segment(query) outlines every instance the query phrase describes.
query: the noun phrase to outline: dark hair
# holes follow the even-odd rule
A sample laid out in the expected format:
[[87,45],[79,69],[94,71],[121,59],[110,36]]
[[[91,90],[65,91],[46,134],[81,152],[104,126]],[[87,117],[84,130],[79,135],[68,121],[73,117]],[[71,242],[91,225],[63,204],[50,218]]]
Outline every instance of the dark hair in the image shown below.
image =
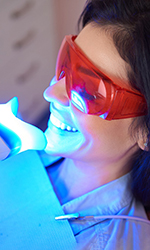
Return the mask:
[[145,97],[148,109],[148,115],[137,118],[136,121],[136,130],[142,128],[147,137],[148,147],[147,145],[147,150],[139,150],[134,157],[132,173],[132,182],[131,186],[134,196],[143,203],[146,208],[150,209],[150,138],[150,69],[150,1],[148,0],[88,0],[79,20],[79,26],[82,22],[82,27],[93,21],[102,26],[111,32],[114,43],[121,57],[131,66],[131,70],[128,75],[131,86],[139,90]]

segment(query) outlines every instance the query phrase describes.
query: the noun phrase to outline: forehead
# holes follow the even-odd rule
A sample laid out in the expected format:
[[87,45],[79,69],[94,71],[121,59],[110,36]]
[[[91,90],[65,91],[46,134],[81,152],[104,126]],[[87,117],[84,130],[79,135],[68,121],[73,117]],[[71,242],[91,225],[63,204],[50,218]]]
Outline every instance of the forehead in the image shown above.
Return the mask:
[[113,40],[109,32],[107,32],[104,28],[99,26],[92,23],[89,23],[88,25],[84,27],[77,37],[75,41],[75,42],[81,49],[97,68],[119,85],[123,87],[123,86],[127,86],[128,78],[127,73],[127,69],[129,69],[129,65],[121,58],[113,42]]

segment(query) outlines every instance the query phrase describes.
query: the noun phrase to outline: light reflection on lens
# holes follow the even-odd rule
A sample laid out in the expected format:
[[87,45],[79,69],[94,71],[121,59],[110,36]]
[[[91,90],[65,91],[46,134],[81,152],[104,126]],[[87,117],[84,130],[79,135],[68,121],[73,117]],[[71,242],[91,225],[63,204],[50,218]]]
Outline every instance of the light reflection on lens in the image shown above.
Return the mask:
[[80,110],[81,111],[85,113],[87,113],[87,108],[84,101],[80,95],[75,91],[72,90],[71,93],[71,100],[74,106]]

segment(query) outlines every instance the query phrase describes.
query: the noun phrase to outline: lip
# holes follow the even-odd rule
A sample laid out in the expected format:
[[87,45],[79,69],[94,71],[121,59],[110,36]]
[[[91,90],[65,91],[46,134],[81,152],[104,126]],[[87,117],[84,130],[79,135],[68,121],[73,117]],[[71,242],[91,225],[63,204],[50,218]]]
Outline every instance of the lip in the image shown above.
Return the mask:
[[78,132],[78,130],[74,127],[69,126],[64,123],[63,123],[54,116],[53,113],[51,113],[50,118],[48,123],[48,127],[50,128],[55,127],[55,128],[60,130],[62,131],[66,131],[70,133],[71,132]]
[[[78,130],[76,126],[72,120],[72,117],[71,116],[69,107],[61,108],[61,106],[60,104],[57,108],[57,103],[56,105],[53,103],[51,103],[50,107],[50,111],[52,115],[53,113],[53,116],[57,118],[60,122],[66,124],[68,126],[73,127],[71,128],[76,128],[78,132]],[[50,120],[49,121],[51,124]],[[58,108],[59,106],[59,110]]]

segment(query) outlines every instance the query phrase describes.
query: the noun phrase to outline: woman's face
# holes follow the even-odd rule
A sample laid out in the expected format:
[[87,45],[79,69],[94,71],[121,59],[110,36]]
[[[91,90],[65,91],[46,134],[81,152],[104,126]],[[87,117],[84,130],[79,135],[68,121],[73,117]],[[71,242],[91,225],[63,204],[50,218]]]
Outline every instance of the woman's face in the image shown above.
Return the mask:
[[[51,103],[50,109],[51,113],[47,129],[45,133],[48,141],[46,151],[51,154],[74,159],[86,162],[101,162],[108,165],[111,162],[124,161],[134,153],[138,148],[136,141],[130,136],[129,129],[133,119],[132,118],[115,120],[109,121],[93,115],[84,114],[73,105],[68,98],[65,86],[65,77],[58,81],[54,78],[51,85],[45,90],[44,95],[45,99]],[[109,34],[102,28],[95,26],[91,23],[86,26],[79,34],[75,41],[77,44],[87,56],[103,73],[107,75],[113,80],[120,78],[120,85],[125,85],[127,80],[127,70],[128,66],[118,53]]]

